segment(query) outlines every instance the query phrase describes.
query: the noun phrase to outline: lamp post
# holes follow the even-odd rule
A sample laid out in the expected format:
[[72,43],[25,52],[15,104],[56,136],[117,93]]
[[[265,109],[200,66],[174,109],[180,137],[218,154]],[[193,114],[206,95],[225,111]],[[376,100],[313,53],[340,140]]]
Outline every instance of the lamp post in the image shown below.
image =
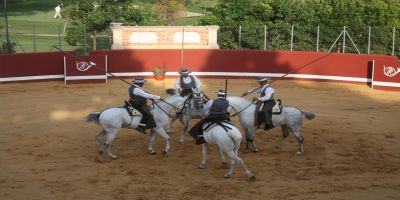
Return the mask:
[[8,25],[7,13],[6,0],[4,0],[4,4],[5,18],[5,22],[6,38],[6,45],[7,53],[11,53],[10,44],[9,38]]

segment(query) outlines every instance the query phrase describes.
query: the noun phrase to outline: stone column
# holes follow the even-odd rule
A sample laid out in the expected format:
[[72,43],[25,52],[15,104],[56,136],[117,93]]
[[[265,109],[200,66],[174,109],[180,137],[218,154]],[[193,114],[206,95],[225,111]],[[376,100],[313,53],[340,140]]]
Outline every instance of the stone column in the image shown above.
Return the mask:
[[208,48],[211,49],[219,49],[219,46],[217,40],[217,34],[219,27],[220,26],[207,26],[208,30],[209,30],[208,33]]
[[122,23],[111,23],[110,26],[111,31],[112,29],[113,37],[113,43],[111,49],[123,49],[123,43],[122,32],[124,28],[124,27],[120,25],[122,25]]

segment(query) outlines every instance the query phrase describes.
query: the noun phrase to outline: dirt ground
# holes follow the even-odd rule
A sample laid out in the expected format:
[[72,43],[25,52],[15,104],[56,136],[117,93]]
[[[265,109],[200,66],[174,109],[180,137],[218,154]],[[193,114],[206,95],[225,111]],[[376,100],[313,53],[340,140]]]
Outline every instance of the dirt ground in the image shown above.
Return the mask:
[[[241,167],[236,167],[232,179],[223,179],[227,169],[222,167],[215,147],[209,148],[209,156],[206,169],[198,169],[201,155],[201,146],[195,146],[193,138],[187,137],[183,145],[178,142],[180,124],[175,124],[171,134],[172,146],[170,153],[164,157],[160,152],[165,142],[157,136],[157,155],[147,154],[148,136],[126,128],[120,132],[113,144],[113,152],[120,158],[111,160],[97,154],[98,144],[94,137],[99,129],[97,125],[84,122],[83,118],[90,112],[113,106],[120,106],[128,97],[127,91],[128,85],[118,80],[112,80],[105,84],[81,84],[64,86],[62,81],[34,83],[16,83],[0,84],[0,199],[22,200],[65,199],[127,199],[142,200],[165,199],[302,199],[400,199],[400,92],[374,90],[365,85],[303,81],[278,81],[274,83],[277,97],[283,99],[283,104],[314,112],[317,117],[310,121],[306,120],[302,129],[305,140],[305,155],[296,156],[297,143],[293,135],[289,136],[278,149],[276,146],[282,137],[278,127],[269,132],[257,131],[256,141],[260,151],[240,155],[257,179],[253,182],[247,182]],[[238,96],[244,91],[257,87],[257,82],[249,79],[230,79],[228,90],[229,95]],[[218,79],[202,79],[205,92],[209,97],[215,97],[218,89],[223,88],[224,80]],[[148,90],[164,96],[164,89],[172,87],[173,79],[163,81],[149,81],[145,86]],[[240,151],[245,147],[243,139]],[[235,117],[234,122],[239,125]]]

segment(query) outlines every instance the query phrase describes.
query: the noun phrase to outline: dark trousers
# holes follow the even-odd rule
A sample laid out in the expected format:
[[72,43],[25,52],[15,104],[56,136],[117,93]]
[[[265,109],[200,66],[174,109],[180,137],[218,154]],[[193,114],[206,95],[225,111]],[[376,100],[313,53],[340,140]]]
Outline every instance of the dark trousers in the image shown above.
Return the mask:
[[198,140],[199,136],[202,136],[203,134],[203,130],[202,126],[207,123],[212,122],[220,122],[225,120],[229,120],[230,121],[229,117],[225,114],[217,115],[219,114],[213,115],[211,114],[205,118],[201,120],[197,123],[190,129],[188,133],[195,139]]
[[150,111],[149,107],[146,105],[138,105],[131,102],[131,105],[136,109],[143,115],[141,120],[140,123],[142,124],[146,124],[146,129],[148,129],[156,127],[156,123],[153,116]]
[[262,122],[265,122],[266,126],[265,125],[265,130],[269,130],[273,128],[272,117],[272,109],[275,104],[275,100],[274,99],[270,99],[272,100],[269,100],[262,103],[264,104],[262,110],[259,114],[259,119],[258,128]]

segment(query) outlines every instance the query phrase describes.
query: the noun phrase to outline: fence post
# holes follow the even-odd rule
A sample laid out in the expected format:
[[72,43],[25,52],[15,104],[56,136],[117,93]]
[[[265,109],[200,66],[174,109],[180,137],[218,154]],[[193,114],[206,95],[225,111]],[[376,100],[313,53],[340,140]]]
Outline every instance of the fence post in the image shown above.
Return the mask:
[[240,24],[239,26],[239,49],[241,49],[241,32],[242,28]]
[[266,50],[267,36],[267,28],[265,24],[264,29],[264,50]]
[[36,34],[35,25],[33,25],[33,47],[35,53],[36,51]]
[[86,44],[86,28],[85,24],[83,24],[84,34],[84,54],[86,55],[87,54],[86,49],[87,45]]
[[343,29],[343,49],[342,53],[345,53],[345,45],[346,31],[346,26],[344,26]]
[[291,38],[290,51],[293,51],[293,41],[294,31],[294,27],[292,24],[291,29]]
[[395,34],[396,30],[394,26],[393,28],[393,32],[392,47],[392,56],[394,56],[395,50]]
[[59,45],[58,45],[61,50],[61,28],[59,24],[58,26],[58,41]]
[[321,27],[317,26],[317,52],[319,52],[319,37],[320,29],[319,28]]
[[369,26],[368,35],[368,52],[366,53],[370,54],[371,40],[371,26]]

